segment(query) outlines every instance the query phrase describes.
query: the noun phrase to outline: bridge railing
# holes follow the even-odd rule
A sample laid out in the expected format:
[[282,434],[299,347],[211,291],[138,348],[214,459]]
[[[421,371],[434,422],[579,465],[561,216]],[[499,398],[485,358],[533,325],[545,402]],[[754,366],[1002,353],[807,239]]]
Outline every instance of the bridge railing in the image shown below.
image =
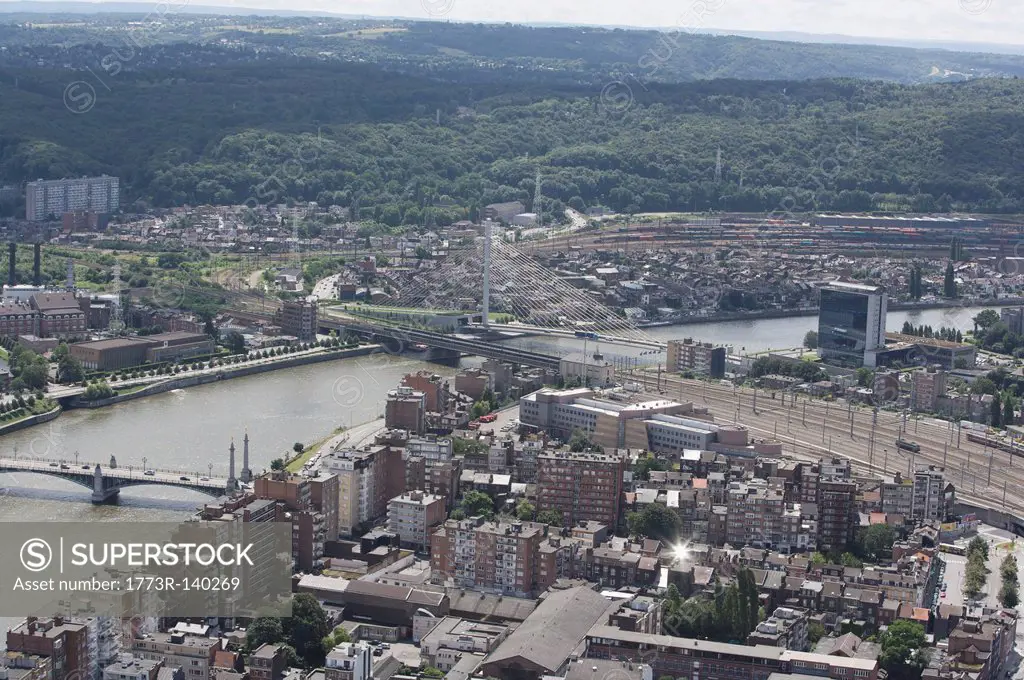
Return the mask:
[[[226,480],[227,476],[222,474],[218,471],[212,473],[208,470],[199,469],[190,471],[164,468],[131,464],[118,464],[117,467],[112,467],[107,463],[99,462],[101,470],[104,474],[113,473],[126,473],[144,476],[145,471],[149,470],[161,475],[188,476],[191,481],[198,481],[202,477],[206,477],[213,481]],[[84,473],[86,465],[90,473],[95,470],[97,462],[83,459],[67,458],[47,458],[24,455],[12,455],[0,455],[1,458],[18,462],[29,462],[51,467],[50,463],[56,463],[58,470],[60,465],[67,465],[70,470],[77,470]]]

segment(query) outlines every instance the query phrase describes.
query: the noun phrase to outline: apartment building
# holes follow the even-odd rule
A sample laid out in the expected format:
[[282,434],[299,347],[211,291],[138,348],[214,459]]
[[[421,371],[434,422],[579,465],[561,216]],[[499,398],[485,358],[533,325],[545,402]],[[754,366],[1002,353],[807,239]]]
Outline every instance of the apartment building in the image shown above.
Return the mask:
[[946,395],[946,373],[939,366],[931,365],[925,369],[913,372],[911,379],[911,396],[910,401],[911,409],[915,411],[935,412],[938,398]]
[[880,486],[881,511],[886,514],[899,515],[909,519],[913,517],[914,495],[914,480],[905,477],[899,473],[895,473],[893,477],[885,479]]
[[447,411],[449,402],[452,396],[444,379],[439,375],[426,371],[421,371],[404,376],[401,385],[425,394],[425,407],[428,412],[442,413]]
[[592,520],[611,527],[619,525],[623,490],[623,476],[628,466],[624,457],[614,453],[551,451],[538,455],[537,492],[537,511],[554,510],[563,515],[563,526],[574,526],[577,522]]
[[283,675],[287,667],[286,651],[282,645],[264,643],[250,655],[248,665],[251,680],[279,680]]
[[430,551],[431,555],[432,579],[434,583],[525,597],[536,591],[536,557],[547,528],[543,525],[519,522],[487,522],[478,517],[461,520],[448,520],[431,535]]
[[328,653],[324,670],[326,680],[371,680],[373,667],[372,648],[365,642],[346,642],[340,644]]
[[858,523],[858,517],[855,505],[857,486],[855,482],[836,477],[826,477],[822,475],[817,485],[818,535],[818,550],[826,553],[834,551],[843,552],[854,538],[854,533]]
[[284,519],[292,522],[292,552],[295,566],[298,570],[306,572],[312,571],[323,564],[325,542],[336,540],[339,535],[339,477],[334,474],[326,474],[316,478],[309,478],[278,471],[255,479],[253,490],[257,498],[278,501],[285,506]]
[[944,521],[946,517],[953,509],[953,502],[947,502],[947,486],[944,475],[944,468],[933,465],[925,467],[919,467],[914,473],[913,492],[912,517],[925,521]]
[[654,677],[668,676],[689,678],[699,680],[726,680],[740,678],[751,680],[766,680],[773,673],[803,677],[812,676],[837,680],[879,680],[879,667],[877,659],[848,658],[843,656],[817,654],[763,645],[749,646],[627,631],[606,625],[594,625],[586,635],[586,658],[626,660],[651,664]]
[[14,628],[8,630],[6,638],[6,649],[10,652],[42,656],[50,659],[52,671],[52,680],[75,680],[94,675],[91,671],[93,660],[89,647],[89,632],[86,623],[60,617],[44,618],[31,616]]
[[430,536],[436,527],[445,521],[447,516],[446,501],[444,497],[426,493],[420,490],[414,490],[395,497],[389,501],[387,511],[387,529],[398,536],[402,547],[418,550],[427,550],[430,546]]
[[189,635],[182,633],[171,633],[157,632],[133,639],[131,651],[134,655],[143,659],[162,660],[167,667],[180,666],[184,672],[185,680],[211,680],[215,654],[221,647],[219,639]]
[[52,180],[42,180],[26,183],[26,221],[42,221],[59,218],[65,213],[79,211],[87,211],[99,213],[110,213],[118,210],[120,205],[119,178],[106,176],[88,178]]
[[305,299],[298,300],[286,300],[282,302],[282,306],[278,315],[278,324],[283,334],[296,337],[299,342],[311,342],[316,340],[318,325],[318,307],[315,300]]
[[163,666],[163,660],[157,660],[136,658],[131,654],[122,654],[118,661],[105,667],[102,673],[102,680],[157,680],[159,671]]
[[426,393],[401,386],[388,392],[385,408],[385,423],[388,428],[408,430],[411,434],[422,435],[425,431],[426,403]]
[[666,366],[669,371],[679,373],[689,370],[715,378],[724,378],[727,350],[725,346],[717,346],[711,343],[696,342],[691,338],[681,340],[670,340],[667,344],[667,357]]
[[341,535],[352,535],[365,525],[386,514],[388,499],[387,469],[385,462],[386,447],[374,446],[359,450],[346,450],[336,451],[322,458],[321,464],[324,469],[338,478],[338,530]]
[[747,546],[789,552],[808,548],[799,505],[787,506],[784,487],[769,485],[766,480],[754,479],[746,482],[730,482],[726,503],[727,512],[726,541],[734,547]]
[[808,651],[810,647],[808,632],[809,615],[807,610],[790,607],[779,607],[766,620],[759,623],[755,629],[748,636],[746,645],[764,645],[788,649],[796,651]]
[[1013,653],[1017,624],[1016,612],[1005,610],[962,619],[948,637],[947,655],[950,661],[949,670],[958,675],[968,673],[979,680],[995,680],[1004,677],[1004,670],[1008,670],[1008,663]]

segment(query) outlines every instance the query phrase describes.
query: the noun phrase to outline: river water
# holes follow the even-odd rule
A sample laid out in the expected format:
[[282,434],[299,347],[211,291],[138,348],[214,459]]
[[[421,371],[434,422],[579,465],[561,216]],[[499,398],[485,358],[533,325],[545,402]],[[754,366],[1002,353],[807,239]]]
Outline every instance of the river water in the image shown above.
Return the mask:
[[[405,374],[425,368],[441,375],[452,375],[456,369],[397,356],[375,355],[283,370],[166,393],[101,409],[68,411],[51,423],[0,437],[0,454],[73,460],[107,463],[113,454],[120,467],[168,468],[191,474],[227,475],[228,445],[235,439],[237,467],[241,468],[242,436],[249,432],[251,467],[258,473],[298,442],[308,443],[324,438],[337,428],[368,421],[382,414],[386,394]],[[177,521],[187,519],[207,497],[187,490],[153,486],[124,489],[117,506],[92,506],[87,489],[63,480],[37,475],[0,473],[0,521]],[[706,323],[646,329],[649,336],[662,340],[690,337],[752,351],[801,346],[806,331],[816,329],[816,316]],[[907,319],[916,325],[953,326],[966,331],[981,308],[947,309],[889,313],[886,323],[890,331],[899,330]],[[566,338],[523,338],[512,342],[523,347],[562,355],[583,349],[581,340]],[[606,355],[636,356],[640,350],[607,346],[602,349]],[[0,633],[17,621],[0,619]],[[479,365],[478,360],[468,359],[462,364]]]
[[[386,395],[405,374],[427,367],[441,375],[452,375],[456,369],[402,357],[375,355],[278,371],[166,393],[101,409],[68,411],[51,423],[0,437],[0,454],[73,460],[107,463],[113,454],[120,467],[163,468],[193,474],[226,476],[229,444],[235,439],[237,467],[241,469],[242,437],[249,432],[251,468],[258,472],[298,442],[309,443],[325,437],[339,427],[364,422],[382,414]],[[0,521],[33,520],[175,519],[185,516],[206,498],[197,492],[155,486],[130,488],[122,492],[119,506],[92,506],[87,490],[70,482],[44,476],[0,473]],[[806,332],[816,327],[816,317],[705,323],[647,329],[648,335],[661,340],[686,337],[727,344],[750,351],[799,346]],[[897,331],[906,319],[916,324],[944,325],[967,329],[980,307],[889,313],[887,328]],[[583,348],[577,339],[523,338],[514,343],[563,355]],[[604,354],[637,355],[638,349],[604,346]]]

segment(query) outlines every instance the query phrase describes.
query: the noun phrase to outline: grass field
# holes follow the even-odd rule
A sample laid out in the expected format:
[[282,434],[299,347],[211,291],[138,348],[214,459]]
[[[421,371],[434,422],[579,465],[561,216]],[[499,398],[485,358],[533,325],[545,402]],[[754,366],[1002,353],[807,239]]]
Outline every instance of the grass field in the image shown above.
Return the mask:
[[392,33],[404,32],[408,29],[400,27],[378,27],[374,28],[370,28],[336,33],[323,36],[329,38],[358,39],[370,40],[379,38]]

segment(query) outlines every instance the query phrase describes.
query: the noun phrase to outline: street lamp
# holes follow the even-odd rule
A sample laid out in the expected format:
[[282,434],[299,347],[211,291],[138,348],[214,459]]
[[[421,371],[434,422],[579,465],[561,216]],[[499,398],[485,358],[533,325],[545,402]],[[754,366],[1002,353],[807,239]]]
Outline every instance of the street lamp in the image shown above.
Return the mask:
[[212,470],[213,464],[211,463],[208,464],[209,475],[212,479]]
[[147,471],[148,469],[147,460],[149,460],[145,457],[143,457],[144,469],[144,473],[146,469]]

